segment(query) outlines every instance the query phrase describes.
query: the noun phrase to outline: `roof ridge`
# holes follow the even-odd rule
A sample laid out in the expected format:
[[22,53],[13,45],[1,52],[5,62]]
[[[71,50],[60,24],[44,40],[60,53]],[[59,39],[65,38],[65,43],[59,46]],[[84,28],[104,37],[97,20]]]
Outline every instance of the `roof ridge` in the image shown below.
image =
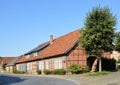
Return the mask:
[[30,54],[38,51],[39,50],[40,50],[45,47],[49,45],[50,42],[48,41],[43,43],[42,43],[37,46],[31,50],[25,53],[24,55]]
[[49,43],[51,41],[48,41],[44,42],[38,45],[39,46],[43,45],[44,44]]
[[59,38],[63,37],[67,35],[69,35],[77,31],[80,31],[80,29],[78,29],[71,32],[67,33],[65,33],[65,34],[58,37],[53,40],[55,40]]

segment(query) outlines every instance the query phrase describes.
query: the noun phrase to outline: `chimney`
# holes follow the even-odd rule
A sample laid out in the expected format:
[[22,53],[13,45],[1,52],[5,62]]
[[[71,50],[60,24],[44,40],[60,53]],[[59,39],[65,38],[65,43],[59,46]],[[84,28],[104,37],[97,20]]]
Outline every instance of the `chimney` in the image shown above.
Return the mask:
[[54,41],[53,36],[53,35],[50,35],[50,44],[53,44],[53,39]]

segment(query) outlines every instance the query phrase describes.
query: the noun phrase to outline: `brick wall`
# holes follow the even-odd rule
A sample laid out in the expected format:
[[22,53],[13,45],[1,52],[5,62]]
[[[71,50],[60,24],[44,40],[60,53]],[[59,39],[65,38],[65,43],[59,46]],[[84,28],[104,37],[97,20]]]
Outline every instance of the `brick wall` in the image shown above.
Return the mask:
[[81,66],[87,66],[87,57],[85,53],[84,49],[83,49],[77,45],[78,46],[76,46],[73,48],[68,56],[68,67],[72,64],[79,64]]
[[16,70],[20,70],[20,64],[16,64]]
[[7,73],[8,72],[10,72],[10,67],[8,65],[6,68]]

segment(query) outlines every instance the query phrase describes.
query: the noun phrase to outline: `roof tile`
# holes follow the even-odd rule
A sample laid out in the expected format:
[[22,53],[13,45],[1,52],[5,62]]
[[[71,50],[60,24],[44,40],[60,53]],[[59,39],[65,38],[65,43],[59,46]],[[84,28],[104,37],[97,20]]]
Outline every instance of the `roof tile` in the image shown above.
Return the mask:
[[48,57],[55,56],[59,55],[64,54],[78,41],[78,38],[80,34],[80,30],[75,30],[77,31],[74,31],[65,35],[58,38],[54,39],[53,43],[51,44],[43,50],[42,51],[37,57],[33,57],[33,56],[29,58],[25,58],[24,54],[20,59],[19,59],[17,63],[29,61],[43,58],[44,56],[44,58]]

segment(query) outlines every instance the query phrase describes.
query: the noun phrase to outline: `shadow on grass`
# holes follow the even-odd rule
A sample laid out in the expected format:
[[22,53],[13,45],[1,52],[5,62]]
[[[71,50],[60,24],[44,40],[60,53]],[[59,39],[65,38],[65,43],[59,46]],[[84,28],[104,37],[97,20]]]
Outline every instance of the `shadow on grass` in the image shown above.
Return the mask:
[[4,75],[0,75],[0,85],[5,85],[3,84],[8,85],[10,85],[14,83],[17,83],[25,81],[27,78],[22,79],[22,78],[15,76]]

